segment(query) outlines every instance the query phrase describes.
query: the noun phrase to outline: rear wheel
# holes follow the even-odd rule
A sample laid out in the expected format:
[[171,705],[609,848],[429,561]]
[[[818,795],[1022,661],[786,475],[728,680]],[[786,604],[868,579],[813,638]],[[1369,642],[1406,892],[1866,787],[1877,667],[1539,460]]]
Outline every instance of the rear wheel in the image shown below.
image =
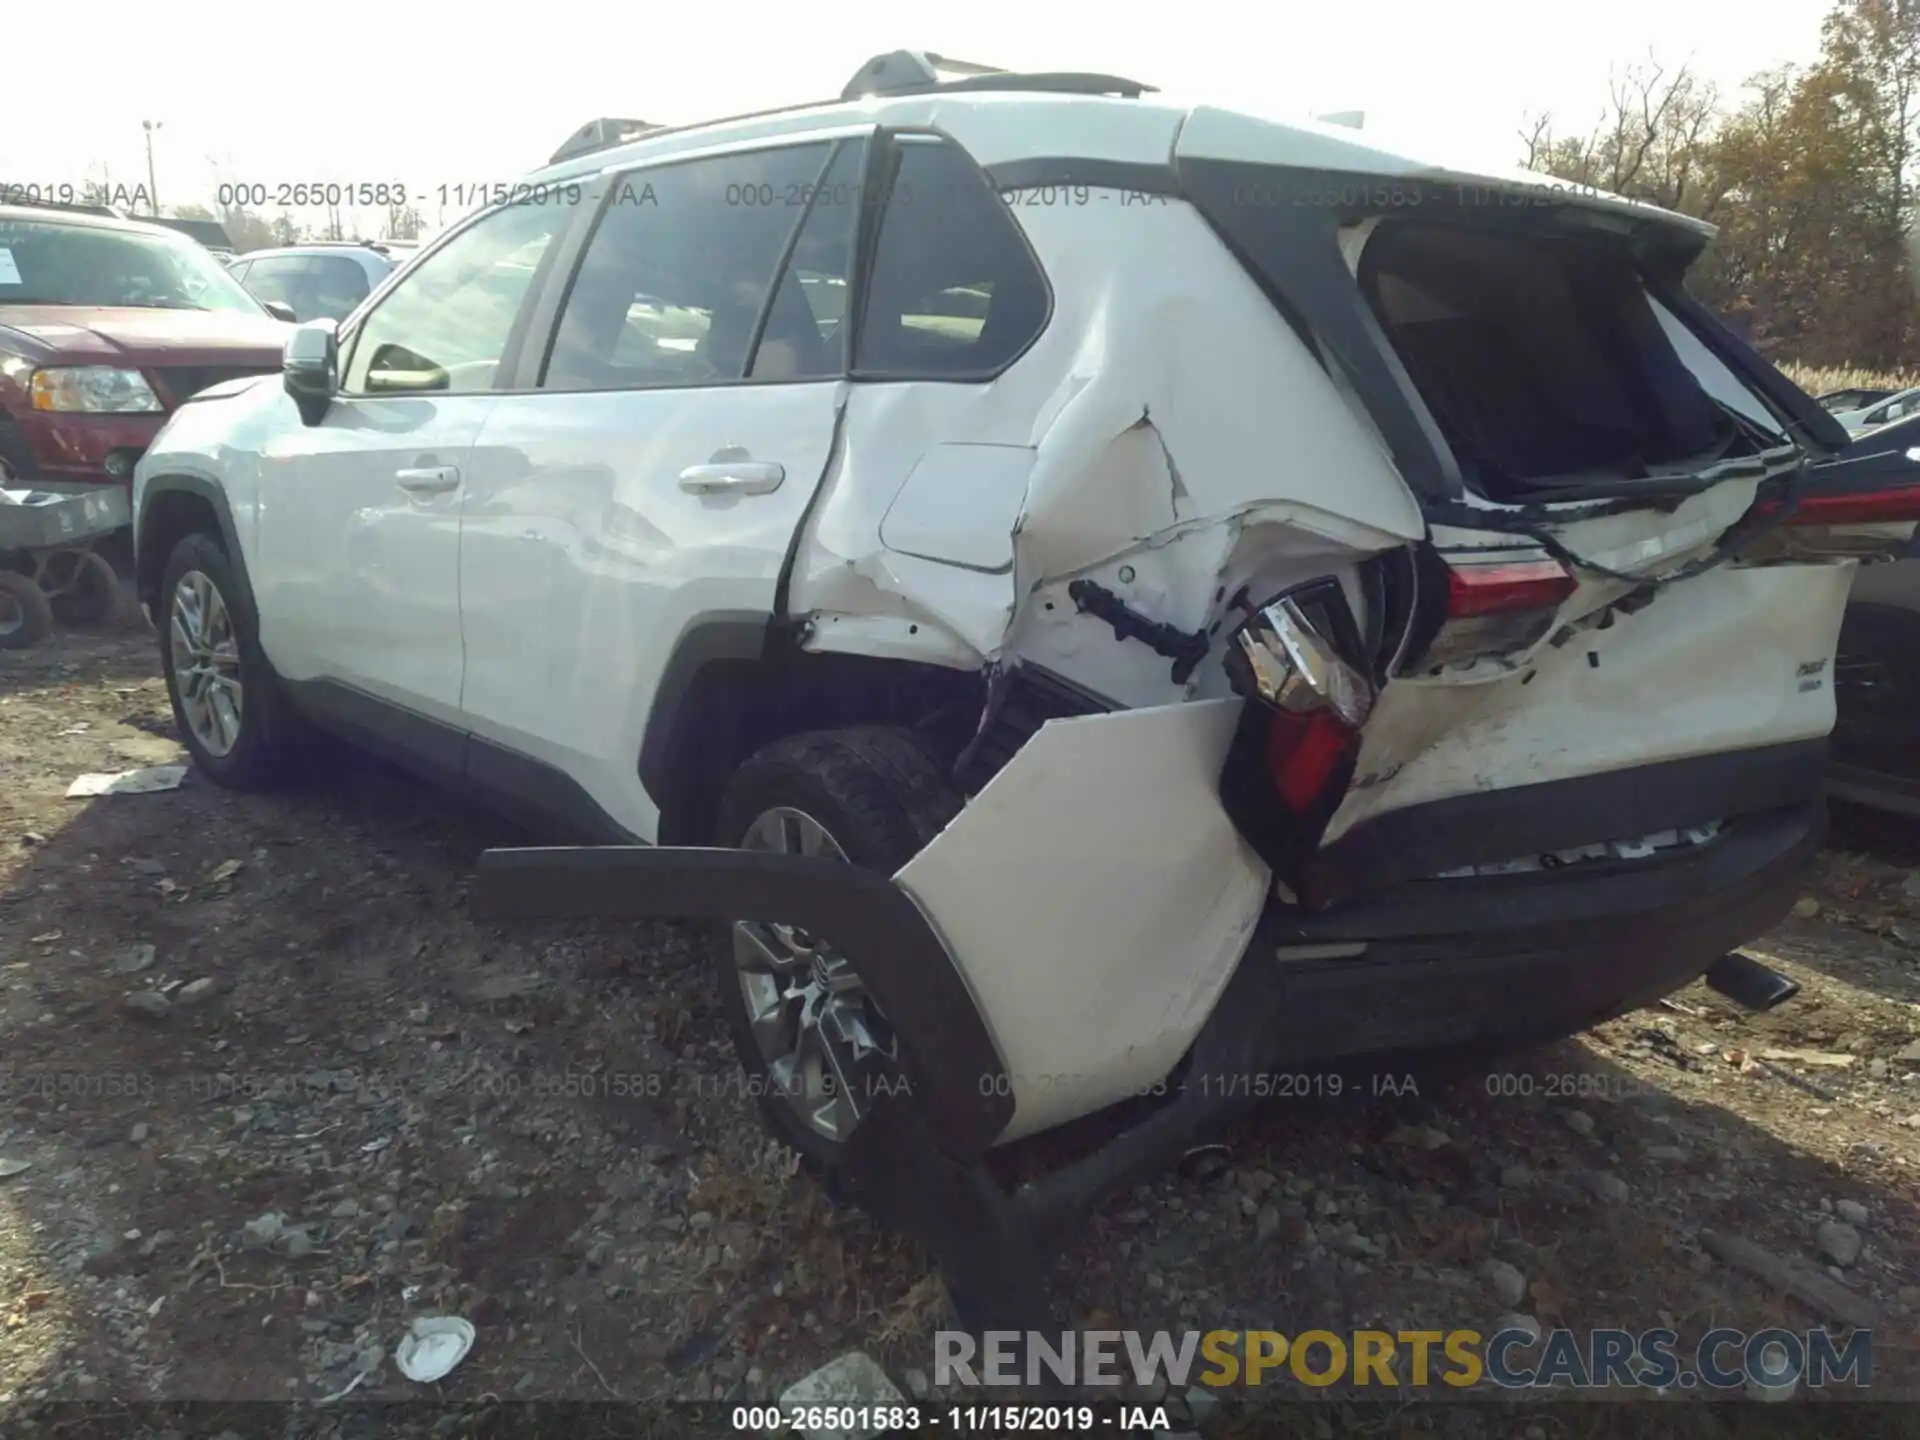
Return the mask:
[[[873,1095],[901,1072],[898,1040],[850,962],[835,951],[831,939],[788,926],[741,921],[720,929],[713,941],[724,1009],[750,1093],[756,1094],[771,1130],[818,1169],[830,1170]],[[905,864],[956,814],[960,805],[933,756],[907,731],[878,727],[816,732],[774,743],[748,759],[733,776],[721,803],[716,840],[722,846],[822,857],[890,874]]]
[[258,643],[256,620],[237,581],[232,565],[217,540],[203,532],[183,537],[172,551],[162,578],[160,614],[162,666],[179,733],[198,769],[220,785],[236,789],[259,789],[273,778],[288,753],[292,721],[270,666]]
[[49,600],[33,578],[13,571],[0,570],[0,649],[25,649],[37,644],[52,632],[53,616]]

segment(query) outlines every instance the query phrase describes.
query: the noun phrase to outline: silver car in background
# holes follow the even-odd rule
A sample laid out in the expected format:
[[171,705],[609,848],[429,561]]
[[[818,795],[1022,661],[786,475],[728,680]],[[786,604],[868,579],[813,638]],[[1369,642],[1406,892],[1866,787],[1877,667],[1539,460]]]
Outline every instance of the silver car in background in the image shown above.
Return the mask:
[[249,252],[229,263],[229,270],[251,294],[263,301],[276,301],[289,307],[301,323],[321,318],[344,320],[407,256],[379,242],[315,242],[302,245]]

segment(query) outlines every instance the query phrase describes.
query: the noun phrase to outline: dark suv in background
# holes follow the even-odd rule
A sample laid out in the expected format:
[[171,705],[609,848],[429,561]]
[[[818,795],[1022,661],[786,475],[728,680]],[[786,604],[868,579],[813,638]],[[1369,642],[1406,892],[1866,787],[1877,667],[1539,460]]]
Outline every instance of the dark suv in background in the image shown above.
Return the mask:
[[170,228],[52,207],[0,206],[0,485],[62,490],[130,483],[135,462],[176,407],[206,387],[237,376],[278,373],[291,316],[252,297],[200,243]]

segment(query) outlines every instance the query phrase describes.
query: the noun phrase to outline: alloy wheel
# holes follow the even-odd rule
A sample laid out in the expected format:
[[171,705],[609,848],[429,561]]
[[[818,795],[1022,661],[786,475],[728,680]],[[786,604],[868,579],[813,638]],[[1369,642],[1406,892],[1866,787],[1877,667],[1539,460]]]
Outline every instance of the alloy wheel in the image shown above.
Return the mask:
[[[897,1060],[897,1040],[849,963],[820,939],[797,927],[742,921],[732,927],[735,965],[752,1030],[774,1091],[806,1125],[827,1139],[844,1143],[867,1109],[866,1077],[876,1059]],[[776,806],[758,815],[739,843],[742,849],[846,860],[845,852],[823,824],[800,809]]]
[[239,740],[243,709],[243,690],[238,643],[230,610],[216,585],[205,573],[192,569],[181,576],[174,589],[169,611],[169,642],[176,692],[192,735],[211,756],[225,757]]

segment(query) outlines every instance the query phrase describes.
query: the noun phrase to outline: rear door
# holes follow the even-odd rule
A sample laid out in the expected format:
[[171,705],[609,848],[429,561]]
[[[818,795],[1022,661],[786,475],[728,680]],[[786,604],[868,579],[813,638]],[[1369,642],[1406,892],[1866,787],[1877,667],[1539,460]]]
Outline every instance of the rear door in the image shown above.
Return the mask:
[[500,399],[475,447],[460,539],[465,721],[477,740],[470,764],[485,767],[502,750],[550,764],[577,780],[625,829],[651,839],[659,811],[634,769],[649,710],[667,660],[691,620],[717,612],[768,618],[796,528],[831,461],[845,388],[839,313],[817,299],[850,276],[865,142],[863,129],[613,174],[544,351],[527,355],[515,392]]

